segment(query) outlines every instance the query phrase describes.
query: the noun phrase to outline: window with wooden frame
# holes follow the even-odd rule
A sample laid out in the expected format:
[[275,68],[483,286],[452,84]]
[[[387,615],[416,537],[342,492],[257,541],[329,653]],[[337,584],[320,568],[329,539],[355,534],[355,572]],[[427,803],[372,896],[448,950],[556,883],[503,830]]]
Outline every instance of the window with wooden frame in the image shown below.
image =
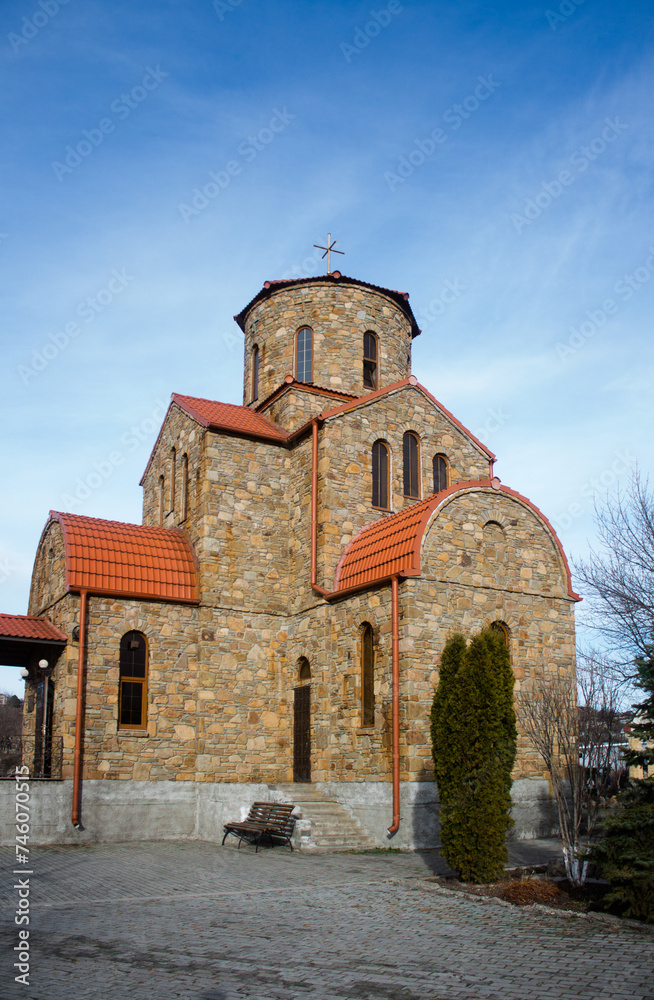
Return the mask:
[[182,472],[181,495],[181,500],[180,521],[186,521],[188,514],[188,501],[189,483],[188,460],[188,456],[185,452],[182,457]]
[[497,620],[490,624],[490,629],[502,636],[507,645],[509,645],[509,638],[510,636],[508,627],[505,622]]
[[169,512],[173,512],[175,509],[176,495],[176,451],[175,447],[171,447],[171,463],[170,486],[170,499]]
[[119,673],[118,728],[146,729],[147,697],[147,642],[145,636],[137,631],[130,631],[123,635],[120,642]]
[[302,327],[298,332],[296,338],[296,379],[301,382],[311,382],[313,378],[312,366],[313,366],[312,350],[313,344],[313,331],[308,327]]
[[257,400],[259,395],[259,367],[260,355],[258,346],[256,344],[252,350],[252,401]]
[[363,623],[361,637],[361,701],[362,727],[374,727],[374,640],[372,626],[368,623]]
[[160,475],[158,483],[159,487],[159,525],[163,524],[165,513],[164,507],[165,503],[165,480],[164,475]]
[[442,454],[436,454],[433,458],[433,492],[438,493],[448,487],[449,483],[448,468],[448,464],[446,456]]
[[309,660],[305,657],[300,657],[298,663],[298,680],[307,680],[311,678],[311,670]]
[[372,453],[372,506],[385,510],[389,510],[389,449],[384,441],[378,440],[373,444]]
[[363,344],[363,383],[364,387],[372,390],[377,389],[378,385],[377,369],[378,351],[377,336],[371,331],[364,333]]
[[419,441],[417,435],[413,432],[405,432],[403,439],[403,476],[404,496],[409,498],[416,499],[420,499],[419,458]]

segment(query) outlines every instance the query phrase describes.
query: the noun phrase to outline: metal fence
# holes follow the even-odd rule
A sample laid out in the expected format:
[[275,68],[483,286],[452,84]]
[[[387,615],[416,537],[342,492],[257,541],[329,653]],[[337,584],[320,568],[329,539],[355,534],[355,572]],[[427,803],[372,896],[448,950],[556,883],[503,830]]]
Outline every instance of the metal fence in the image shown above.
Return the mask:
[[0,779],[13,779],[17,768],[27,767],[30,773],[24,777],[31,779],[44,779],[57,780],[61,779],[62,771],[63,738],[52,736],[45,739],[41,737],[0,736]]

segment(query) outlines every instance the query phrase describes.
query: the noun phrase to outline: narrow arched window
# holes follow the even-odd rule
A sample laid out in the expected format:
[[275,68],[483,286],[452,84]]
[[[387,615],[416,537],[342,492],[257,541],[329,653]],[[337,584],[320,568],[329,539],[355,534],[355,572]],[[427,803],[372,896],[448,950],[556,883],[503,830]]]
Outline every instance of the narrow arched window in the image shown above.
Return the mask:
[[120,642],[119,673],[118,728],[144,729],[146,725],[147,693],[147,640],[141,632],[130,631],[123,635]]
[[170,487],[170,502],[169,511],[171,512],[175,511],[176,490],[176,450],[174,446],[171,450],[171,464]]
[[389,509],[389,451],[385,442],[380,440],[373,443],[372,454],[372,506],[382,509]]
[[312,330],[308,327],[303,327],[298,331],[296,341],[296,377],[299,382],[312,382],[312,349],[313,337]]
[[413,499],[419,499],[420,495],[419,470],[419,443],[417,435],[412,432],[405,432],[403,439],[403,472],[404,496]]
[[448,487],[448,463],[444,454],[436,454],[433,458],[433,492],[438,493]]
[[259,391],[259,359],[260,361],[259,349],[257,345],[254,345],[252,352],[252,400],[254,401],[258,399]]
[[364,333],[363,344],[364,351],[363,370],[363,384],[365,388],[376,389],[378,384],[377,375],[377,366],[378,348],[376,335],[370,331]]
[[311,670],[309,660],[305,657],[300,657],[298,664],[298,680],[307,680],[311,678]]
[[159,485],[159,495],[158,499],[159,503],[159,525],[163,524],[165,513],[164,507],[165,505],[165,482],[164,475],[160,475],[158,483]]
[[188,515],[188,493],[189,485],[188,481],[189,477],[188,472],[188,455],[185,453],[182,457],[182,472],[181,495],[181,520],[185,521]]
[[362,727],[370,727],[374,725],[374,651],[372,626],[368,623],[364,623],[361,636],[361,652],[362,674],[361,686],[362,698]]
[[497,620],[490,624],[490,629],[502,636],[507,645],[509,645],[509,631],[508,627],[505,622]]

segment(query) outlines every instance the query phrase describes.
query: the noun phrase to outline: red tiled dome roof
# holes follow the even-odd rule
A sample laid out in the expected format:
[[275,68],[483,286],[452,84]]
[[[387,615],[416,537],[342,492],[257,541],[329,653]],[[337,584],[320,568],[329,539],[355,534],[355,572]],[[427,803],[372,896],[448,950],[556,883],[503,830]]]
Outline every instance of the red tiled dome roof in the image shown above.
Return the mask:
[[51,519],[59,521],[63,531],[66,553],[66,585],[69,590],[85,590],[102,594],[196,603],[198,598],[193,548],[180,530],[129,524],[67,513],[50,511]]

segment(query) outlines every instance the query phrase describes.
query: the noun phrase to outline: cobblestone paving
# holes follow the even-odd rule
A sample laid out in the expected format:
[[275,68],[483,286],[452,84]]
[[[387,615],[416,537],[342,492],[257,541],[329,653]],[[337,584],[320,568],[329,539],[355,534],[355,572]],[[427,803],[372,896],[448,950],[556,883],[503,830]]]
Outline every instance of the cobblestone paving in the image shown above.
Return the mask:
[[436,852],[395,855],[300,855],[278,849],[254,852],[205,843],[170,842],[33,849],[31,856],[31,969],[29,986],[13,982],[17,929],[12,920],[16,902],[13,852],[1,850],[4,940],[0,971],[1,1000],[75,1000],[88,997],[100,1000],[236,1000],[241,997],[256,1000],[459,1000],[654,1000],[654,934],[629,926],[551,914],[539,908],[516,908],[450,893],[427,880],[444,866]]

